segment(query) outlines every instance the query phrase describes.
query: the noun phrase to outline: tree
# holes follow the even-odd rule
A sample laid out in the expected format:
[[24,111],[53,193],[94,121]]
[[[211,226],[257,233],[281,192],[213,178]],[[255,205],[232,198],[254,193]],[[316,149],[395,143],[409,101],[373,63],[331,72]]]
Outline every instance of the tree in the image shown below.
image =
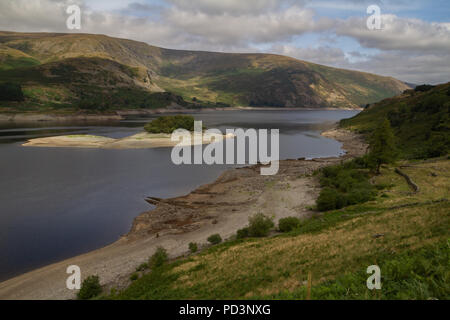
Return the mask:
[[13,83],[0,83],[0,101],[22,101],[24,100],[24,96],[23,94],[21,85]]
[[98,276],[90,276],[84,280],[82,284],[81,289],[77,295],[78,299],[81,300],[88,300],[93,298],[101,294],[102,292],[102,288],[100,284],[100,281]]
[[369,162],[376,171],[377,174],[380,174],[380,169],[382,164],[387,164],[392,163],[396,160],[397,150],[395,144],[395,137],[388,119],[385,119],[381,124],[374,132],[370,140],[370,145]]
[[264,237],[268,235],[270,231],[274,226],[274,224],[273,219],[270,218],[261,213],[259,213],[254,215],[249,218],[249,231],[248,233],[250,237]]
[[167,261],[168,260],[168,256],[167,252],[164,248],[160,247],[158,247],[156,251],[152,256],[149,261],[149,266],[153,269],[159,268],[163,266]]

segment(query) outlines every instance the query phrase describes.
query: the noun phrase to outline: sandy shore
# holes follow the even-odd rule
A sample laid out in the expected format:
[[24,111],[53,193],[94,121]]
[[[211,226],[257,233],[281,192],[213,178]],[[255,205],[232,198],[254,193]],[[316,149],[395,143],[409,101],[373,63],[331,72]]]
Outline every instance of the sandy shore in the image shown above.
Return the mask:
[[276,217],[276,221],[281,218],[289,216],[307,218],[318,213],[312,212],[307,208],[314,204],[320,190],[316,178],[310,176],[316,169],[364,154],[367,148],[361,137],[347,131],[334,129],[322,135],[341,141],[347,154],[340,158],[317,159],[308,161],[302,159],[280,161],[280,173],[275,176],[261,176],[259,166],[230,170],[226,172],[214,183],[199,188],[186,196],[173,199],[161,199],[149,198],[148,201],[156,205],[156,209],[142,214],[135,219],[131,231],[118,241],[104,248],[48,266],[0,283],[0,299],[69,299],[74,298],[75,293],[66,289],[66,268],[71,265],[77,265],[81,267],[83,277],[95,274],[99,275],[102,283],[106,288],[126,286],[129,282],[128,278],[138,265],[149,258],[158,246],[166,247],[172,258],[187,254],[189,242],[195,242],[205,245],[208,235],[219,233],[225,239],[235,234],[236,230],[246,226],[249,216],[259,212]]
[[[84,148],[118,149],[143,149],[152,148],[173,147],[180,144],[179,142],[171,140],[171,134],[151,134],[144,132],[132,136],[120,139],[115,139],[106,137],[89,135],[79,135],[59,136],[42,138],[32,139],[22,145],[28,147],[47,147]],[[190,141],[187,143],[182,144],[179,146],[185,146],[196,145],[194,135],[189,133],[181,137],[183,142]],[[202,135],[202,140],[199,144],[208,144],[215,141],[215,136],[206,133]],[[234,138],[234,135],[224,135],[222,136],[217,136],[218,139]]]

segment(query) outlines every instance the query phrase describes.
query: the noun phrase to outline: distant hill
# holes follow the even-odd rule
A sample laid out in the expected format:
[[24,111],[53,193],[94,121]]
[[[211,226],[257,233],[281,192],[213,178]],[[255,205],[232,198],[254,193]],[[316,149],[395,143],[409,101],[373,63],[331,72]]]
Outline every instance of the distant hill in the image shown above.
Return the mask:
[[410,158],[420,158],[435,157],[445,155],[450,152],[450,82],[446,84],[435,86],[425,85],[417,86],[415,90],[408,90],[403,94],[397,97],[386,99],[378,103],[374,104],[353,118],[341,122],[342,126],[353,129],[365,134],[370,134],[383,119],[389,119],[398,140],[398,145],[405,157]]
[[151,108],[177,106],[257,106],[323,108],[356,108],[396,95],[409,88],[406,84],[393,78],[323,66],[283,56],[267,54],[235,54],[163,49],[140,42],[108,37],[104,35],[0,32],[0,81],[20,84],[24,90],[25,102],[0,103],[0,107],[14,109],[20,108],[57,109],[77,108],[86,109]]

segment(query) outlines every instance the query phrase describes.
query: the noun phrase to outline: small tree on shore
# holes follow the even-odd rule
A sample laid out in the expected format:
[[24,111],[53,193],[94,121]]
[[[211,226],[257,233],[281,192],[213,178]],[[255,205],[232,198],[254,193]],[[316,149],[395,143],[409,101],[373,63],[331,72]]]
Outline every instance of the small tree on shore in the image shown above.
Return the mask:
[[102,293],[102,288],[100,284],[100,281],[98,276],[88,276],[83,282],[81,288],[82,289],[78,292],[77,297],[80,300],[88,300],[96,297]]
[[395,137],[388,119],[385,119],[381,124],[374,132],[370,140],[370,145],[369,162],[373,169],[375,169],[377,174],[380,174],[380,169],[382,164],[386,164],[393,163],[396,159],[397,154],[397,150],[395,144]]

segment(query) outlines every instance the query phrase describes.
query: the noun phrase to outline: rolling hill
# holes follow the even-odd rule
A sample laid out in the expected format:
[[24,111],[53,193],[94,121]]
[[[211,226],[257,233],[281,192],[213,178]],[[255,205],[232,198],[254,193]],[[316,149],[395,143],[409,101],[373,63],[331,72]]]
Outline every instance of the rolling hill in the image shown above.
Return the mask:
[[48,110],[69,110],[73,109],[98,110],[141,108],[224,106],[257,106],[323,108],[356,108],[400,93],[409,87],[396,79],[371,74],[328,67],[306,62],[283,56],[268,54],[234,54],[163,49],[139,42],[100,35],[78,34],[30,33],[0,32],[0,82],[13,82],[22,86],[25,102],[2,102],[0,106],[5,110],[29,109]]
[[409,90],[397,97],[386,99],[369,107],[358,115],[351,119],[344,120],[340,123],[343,127],[351,129],[363,134],[369,135],[377,126],[380,122],[387,118],[390,122],[396,136],[398,146],[403,158],[422,158],[435,157],[445,155],[450,152],[450,81],[449,83],[436,86],[420,86],[413,90]]

